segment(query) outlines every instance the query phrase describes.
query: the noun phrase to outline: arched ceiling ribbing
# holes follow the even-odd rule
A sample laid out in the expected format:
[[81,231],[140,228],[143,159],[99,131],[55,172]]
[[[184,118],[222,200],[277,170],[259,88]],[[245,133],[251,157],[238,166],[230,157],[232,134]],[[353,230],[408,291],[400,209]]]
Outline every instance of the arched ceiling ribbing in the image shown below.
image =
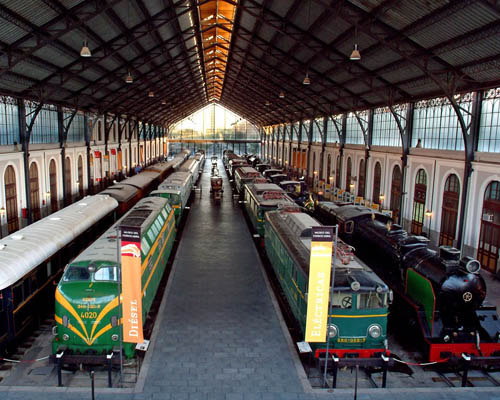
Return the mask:
[[[492,0],[215,0],[0,0],[0,94],[65,105],[91,111],[125,114],[155,123],[170,125],[215,100],[257,125],[263,125],[411,101],[500,85],[500,5]],[[361,61],[350,61],[349,56],[356,42],[361,52]],[[80,57],[83,40],[87,41],[93,57]],[[125,78],[130,70],[134,83],[126,84]],[[311,85],[302,85],[306,73],[311,81]]]

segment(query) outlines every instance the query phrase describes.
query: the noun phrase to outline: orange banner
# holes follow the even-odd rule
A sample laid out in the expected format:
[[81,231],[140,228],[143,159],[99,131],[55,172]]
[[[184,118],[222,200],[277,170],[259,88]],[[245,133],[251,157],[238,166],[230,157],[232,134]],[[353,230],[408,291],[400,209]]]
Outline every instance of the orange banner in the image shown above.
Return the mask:
[[141,277],[141,258],[140,229],[121,227],[121,234],[122,239],[121,246],[122,280],[123,341],[131,343],[142,343],[144,340],[143,335],[142,312]]

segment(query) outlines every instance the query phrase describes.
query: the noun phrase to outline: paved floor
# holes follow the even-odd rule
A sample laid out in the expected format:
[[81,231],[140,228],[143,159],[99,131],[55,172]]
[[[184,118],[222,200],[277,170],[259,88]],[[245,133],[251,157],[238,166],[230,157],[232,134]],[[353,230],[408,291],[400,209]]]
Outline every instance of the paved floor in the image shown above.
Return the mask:
[[[222,202],[216,206],[209,197],[208,162],[201,180],[202,194],[194,199],[155,327],[151,345],[135,390],[115,389],[98,389],[95,398],[100,400],[209,399],[239,400],[294,399],[354,399],[354,391],[347,389],[331,391],[311,389],[304,381],[304,376],[294,354],[293,346],[284,328],[273,297],[267,287],[258,256],[245,223],[240,207],[232,201],[229,183],[224,175],[225,194]],[[402,396],[406,399],[500,399],[500,388],[414,389],[361,389],[357,395],[358,399],[400,400]],[[89,389],[47,388],[12,388],[0,388],[0,399],[32,399],[41,396],[66,400],[92,398]],[[492,282],[498,288],[498,282]]]
[[145,395],[158,393],[157,397],[169,393],[174,399],[190,398],[205,399],[238,399],[251,394],[257,399],[265,393],[278,395],[284,392],[298,394],[303,393],[294,363],[261,272],[259,258],[237,201],[232,201],[229,183],[224,175],[225,192],[221,202],[216,205],[209,195],[209,173],[204,173],[201,179],[202,197],[196,196],[192,203],[190,213],[176,257],[173,274],[156,344],[144,390]]

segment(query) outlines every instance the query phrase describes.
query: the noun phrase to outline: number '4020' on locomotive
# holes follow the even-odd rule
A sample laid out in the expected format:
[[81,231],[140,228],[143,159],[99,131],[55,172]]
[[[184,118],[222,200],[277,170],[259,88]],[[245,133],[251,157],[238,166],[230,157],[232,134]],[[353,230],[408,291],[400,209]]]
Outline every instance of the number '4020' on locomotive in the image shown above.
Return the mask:
[[[393,296],[386,284],[369,268],[353,255],[352,248],[339,240],[335,268],[334,291],[329,310],[334,312],[330,314],[328,330],[329,352],[339,357],[357,357],[361,358],[378,357],[383,354],[389,354],[387,338],[387,326],[388,304]],[[303,332],[305,332],[312,227],[322,225],[309,215],[296,210],[285,209],[267,212],[265,216],[265,249],[276,276],[287,299],[291,309]],[[316,358],[325,353],[327,343],[311,344]]]

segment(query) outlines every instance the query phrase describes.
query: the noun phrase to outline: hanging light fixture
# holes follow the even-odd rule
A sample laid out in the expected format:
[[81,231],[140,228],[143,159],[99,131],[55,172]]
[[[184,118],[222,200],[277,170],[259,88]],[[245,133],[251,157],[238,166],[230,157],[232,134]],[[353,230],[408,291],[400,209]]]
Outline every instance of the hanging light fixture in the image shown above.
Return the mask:
[[88,46],[88,41],[84,39],[83,44],[80,52],[80,56],[83,57],[91,57],[91,52]]
[[350,56],[350,60],[355,61],[362,59],[360,53],[358,49],[358,45],[356,44],[355,43],[354,48]]
[[265,103],[266,106],[270,106],[270,102],[267,100]]
[[129,84],[133,83],[133,78],[130,72],[130,70],[128,70],[127,77],[126,75],[125,81],[128,85]]
[[283,99],[285,96],[284,92],[282,91],[280,91],[279,96],[280,99]]
[[148,94],[148,97],[152,98],[153,96],[154,98],[154,93],[151,89]]
[[91,52],[88,46],[87,29],[85,25],[85,38],[80,52],[80,56],[83,57],[91,57]]
[[360,53],[358,49],[357,38],[357,23],[355,26],[355,41],[354,48],[350,56],[350,60],[355,61],[357,61],[361,59],[361,57]]
[[308,75],[308,71],[306,71],[306,74],[303,81],[303,85],[310,85],[311,82],[309,77]]
[[161,104],[164,105],[166,105],[166,100],[162,100]]

